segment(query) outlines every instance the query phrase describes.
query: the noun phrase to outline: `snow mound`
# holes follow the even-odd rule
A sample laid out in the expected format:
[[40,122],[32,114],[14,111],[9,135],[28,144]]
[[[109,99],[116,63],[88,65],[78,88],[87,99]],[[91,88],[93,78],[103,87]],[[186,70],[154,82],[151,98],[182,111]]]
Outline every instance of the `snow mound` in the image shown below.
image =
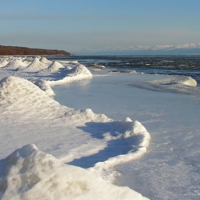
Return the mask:
[[15,59],[17,60],[13,60],[8,63],[5,67],[11,69],[23,68],[27,67],[27,64],[25,63],[20,59]]
[[49,66],[39,61],[40,60],[36,57],[31,63],[31,64],[27,66],[28,67],[24,69],[25,71],[32,72],[37,72],[44,69],[48,67]]
[[68,66],[65,66],[66,71],[67,70],[71,70],[72,68],[73,67],[66,65]]
[[69,71],[69,72],[63,79],[55,81],[48,81],[48,84],[51,85],[56,85],[63,84],[78,80],[91,78],[93,77],[90,71],[83,65],[79,65],[75,67]]
[[[61,115],[63,109],[60,108],[63,108],[60,104],[48,96],[47,94],[34,84],[29,81],[22,78],[10,76],[11,77],[4,78],[0,83],[0,105],[7,107],[7,113],[9,110],[12,114],[16,112],[20,112],[22,114],[33,115],[35,115],[40,114],[38,115],[52,116],[56,114]],[[65,107],[64,111],[66,111],[67,107]]]
[[196,80],[188,76],[171,76],[170,79],[158,80],[158,81],[156,80],[151,83],[156,84],[157,84],[169,86],[182,85],[194,87],[198,86],[197,85],[197,84]]
[[5,67],[8,63],[9,62],[5,59],[1,60],[0,61],[0,68],[3,67]]
[[64,200],[68,199],[73,200],[109,200],[113,199],[118,200],[128,200],[132,199],[137,200],[148,200],[140,194],[126,187],[121,187],[110,184],[106,182],[98,176],[84,169],[75,166],[67,165],[62,162],[51,155],[40,151],[35,145],[29,144],[15,151],[5,159],[0,161],[0,198],[3,200],[36,200],[42,200],[46,199],[51,200]]
[[42,72],[54,73],[58,72],[60,68],[64,68],[64,66],[57,61],[54,61],[48,68],[41,71]]
[[44,64],[51,65],[52,63],[53,62],[49,60],[45,57],[42,57],[40,60],[40,62]]
[[48,96],[55,96],[55,94],[51,87],[49,86],[45,80],[39,79],[35,79],[37,80],[32,80],[33,83],[38,86],[41,90],[45,91]]
[[40,80],[33,80],[34,83],[22,78],[12,76],[4,78],[0,82],[0,105],[6,108],[6,112],[11,114],[18,113],[22,114],[24,117],[28,117],[39,116],[43,118],[65,118],[77,120],[85,120],[89,121],[94,120],[105,121],[109,119],[105,115],[97,114],[93,113],[91,109],[75,110],[61,105],[56,101],[50,97],[54,94],[49,85],[46,81]]
[[180,81],[183,85],[196,87],[197,85],[197,84],[196,80],[190,77],[185,77],[184,79]]
[[67,75],[70,76],[81,75],[85,75],[92,76],[91,72],[83,65],[79,65],[75,67],[70,71],[71,72]]

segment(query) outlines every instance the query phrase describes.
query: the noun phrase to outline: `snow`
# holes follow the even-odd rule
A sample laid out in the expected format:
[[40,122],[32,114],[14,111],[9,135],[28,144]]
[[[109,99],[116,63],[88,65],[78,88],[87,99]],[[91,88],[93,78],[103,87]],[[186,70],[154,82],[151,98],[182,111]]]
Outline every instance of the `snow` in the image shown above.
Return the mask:
[[[200,128],[199,120],[200,116],[200,103],[199,105],[200,90],[199,86],[193,87],[175,83],[159,85],[158,80],[162,83],[166,80],[181,80],[182,77],[177,77],[165,75],[139,74],[124,74],[111,72],[108,76],[94,76],[92,79],[52,88],[56,94],[55,99],[63,105],[67,105],[76,109],[89,107],[96,113],[102,112],[112,119],[119,120],[128,116],[132,119],[136,119],[142,123],[151,135],[150,145],[147,150],[147,153],[138,159],[123,164],[117,165],[113,168],[121,175],[114,177],[116,185],[128,186],[147,197],[151,199],[159,200],[163,199],[184,200],[190,199],[195,200],[199,199],[200,192],[199,185],[200,178],[199,171],[199,158],[200,150],[199,148],[200,136],[199,132]],[[107,150],[102,151],[92,157],[87,157],[72,161],[71,164],[83,167],[89,167],[85,163],[89,162],[97,164],[102,157],[113,158],[112,152],[118,155],[119,149],[123,149],[123,143],[119,142],[115,139],[115,144],[109,143]],[[108,176],[116,175],[106,167],[101,166],[102,171],[106,171]],[[150,84],[154,81],[156,82],[154,85]],[[130,121],[130,118],[124,121]]]
[[29,72],[37,72],[44,69],[48,67],[49,66],[39,61],[40,60],[36,57],[31,63],[31,64],[27,66],[24,70],[28,71]]
[[2,60],[1,58],[0,63],[0,68],[6,66],[8,63],[8,61],[4,59]]
[[44,57],[42,57],[41,59],[40,57],[40,62],[44,64],[51,65],[52,63],[53,62]]
[[48,70],[52,73],[58,72],[58,71],[60,68],[64,68],[64,66],[58,62],[56,61],[55,60],[52,64],[52,66],[51,64],[48,68]]
[[78,65],[69,71],[66,76],[62,79],[54,81],[48,81],[48,84],[52,86],[55,85],[63,84],[68,83],[74,81],[85,79],[89,79],[92,78],[93,74],[92,76],[91,72],[83,65],[80,64]]
[[[111,184],[119,174],[114,170],[114,166],[133,160],[145,154],[149,145],[150,135],[142,124],[137,121],[133,122],[129,117],[122,121],[115,121],[102,114],[96,114],[90,109],[79,109],[77,110],[61,105],[51,97],[54,93],[50,86],[52,85],[63,84],[79,80],[87,80],[93,77],[91,73],[85,66],[75,62],[71,65],[77,64],[70,70],[65,70],[60,74],[51,75],[48,71],[41,76],[39,72],[49,67],[48,64],[44,64],[37,58],[25,60],[23,57],[16,59],[30,64],[22,70],[15,71],[13,76],[12,61],[17,58],[8,56],[7,60],[10,66],[1,68],[0,95],[0,124],[1,128],[0,133],[0,191],[1,199],[81,199],[120,199],[146,199],[142,195],[127,187],[119,187]],[[86,164],[88,169],[73,166],[70,163],[85,157],[90,157],[103,151],[108,152],[110,147],[115,148],[116,144],[123,147],[114,152],[109,152],[112,154],[102,155],[99,161],[89,160]],[[16,70],[17,65],[13,66]],[[12,154],[8,157],[9,152]]]
[[68,199],[72,200],[77,199],[105,199],[127,200],[132,199],[144,200],[146,199],[136,192],[126,187],[120,187],[109,184],[99,177],[92,173],[82,168],[65,164],[51,155],[41,152],[35,145],[31,144],[23,147],[17,150],[0,162],[0,196],[2,200],[13,199],[17,200],[18,199],[47,199],[51,200],[58,199]]
[[193,78],[185,76],[171,76],[170,79],[166,79],[159,81],[154,81],[152,82],[156,84],[157,83],[158,83],[162,85],[183,85],[192,87],[196,87],[197,85],[196,79],[195,81]]
[[41,90],[45,91],[47,95],[51,97],[51,96],[55,96],[55,94],[51,87],[49,86],[45,80],[39,79],[34,79],[30,81],[32,82],[40,88]]
[[5,67],[11,69],[23,68],[27,67],[27,64],[25,63],[21,60],[12,60],[14,61],[10,61]]

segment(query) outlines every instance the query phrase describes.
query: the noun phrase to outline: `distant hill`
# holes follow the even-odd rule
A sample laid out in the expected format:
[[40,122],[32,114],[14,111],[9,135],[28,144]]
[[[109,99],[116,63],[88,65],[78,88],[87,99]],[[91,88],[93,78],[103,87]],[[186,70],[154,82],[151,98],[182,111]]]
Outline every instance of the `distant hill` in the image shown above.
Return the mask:
[[0,55],[44,55],[61,56],[67,56],[71,55],[70,53],[63,50],[59,50],[45,49],[29,48],[25,47],[9,46],[4,46],[0,45]]

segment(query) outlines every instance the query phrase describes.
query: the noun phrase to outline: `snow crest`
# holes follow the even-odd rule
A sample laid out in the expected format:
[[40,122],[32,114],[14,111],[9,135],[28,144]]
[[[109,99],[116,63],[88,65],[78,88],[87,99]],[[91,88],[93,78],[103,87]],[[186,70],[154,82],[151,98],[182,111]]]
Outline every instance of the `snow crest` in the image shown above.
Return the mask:
[[83,65],[80,64],[78,65],[69,71],[66,76],[62,79],[61,79],[54,81],[48,81],[48,84],[52,86],[52,85],[56,85],[63,84],[78,80],[92,78],[93,76],[89,70]]
[[37,72],[44,69],[48,67],[49,66],[41,62],[40,61],[37,57],[31,62],[31,64],[27,66],[24,70],[30,72]]
[[188,76],[171,76],[169,79],[157,80],[150,82],[153,84],[163,86],[169,86],[167,87],[173,86],[177,86],[177,87],[182,85],[185,86],[196,87],[197,85],[197,84],[196,80]]
[[61,111],[62,109],[67,107],[62,106],[57,102],[48,96],[47,94],[34,84],[29,81],[22,78],[10,76],[11,77],[4,78],[0,83],[0,105],[4,106],[6,108],[7,112],[9,112],[13,114],[17,112],[18,113],[30,115],[31,114],[42,114],[47,116],[51,116],[52,114],[56,114],[61,115]]
[[124,140],[121,144],[121,146],[124,142],[124,144],[128,150],[126,154],[121,154],[114,157],[110,157],[106,161],[97,163],[92,167],[89,169],[95,173],[99,174],[106,180],[110,182],[113,182],[118,174],[117,172],[113,171],[113,167],[117,165],[132,161],[136,159],[137,159],[145,154],[149,145],[150,137],[150,135],[146,129],[141,123],[137,121],[133,122],[130,118],[126,118],[126,119],[119,123],[119,129],[122,129],[122,134],[120,134],[115,137],[107,137],[108,140]]
[[59,71],[59,69],[64,68],[64,66],[57,61],[54,61],[49,67],[41,71],[43,74],[44,72],[51,73],[55,73]]
[[5,159],[0,161],[0,198],[3,200],[33,200],[37,199],[40,200],[46,199],[51,200],[59,199],[58,200],[66,199],[75,200],[81,199],[82,200],[90,199],[101,200],[103,199],[108,200],[112,199],[121,200],[128,200],[132,199],[139,200],[148,200],[140,194],[126,187],[119,187],[108,183],[96,175],[84,169],[77,167],[65,164],[51,155],[47,154],[38,150],[36,146],[32,144],[29,144],[15,151]]
[[1,59],[3,60],[0,60],[0,68],[3,67],[5,67],[8,63],[9,62],[5,59]]
[[55,96],[55,94],[51,87],[49,86],[45,80],[39,79],[35,79],[37,80],[32,80],[33,83],[38,86],[41,90],[45,91],[47,95],[53,97],[51,96]]

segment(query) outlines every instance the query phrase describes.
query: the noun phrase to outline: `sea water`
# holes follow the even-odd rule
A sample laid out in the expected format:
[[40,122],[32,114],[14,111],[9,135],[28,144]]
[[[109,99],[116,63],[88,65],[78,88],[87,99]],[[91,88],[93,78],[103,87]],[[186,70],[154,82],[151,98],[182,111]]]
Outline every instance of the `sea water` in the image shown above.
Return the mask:
[[174,200],[195,200],[200,199],[200,147],[200,125],[199,121],[200,117],[200,95],[199,88],[187,87],[183,87],[184,91],[179,88],[151,84],[153,80],[162,80],[170,77],[167,75],[110,73],[109,76],[97,76],[90,80],[85,80],[55,87],[53,88],[56,94],[55,99],[65,106],[76,108],[90,108],[97,113],[103,113],[116,120],[122,120],[126,117],[130,117],[131,119],[140,121],[146,128],[151,136],[151,141],[146,155],[139,159],[129,163],[115,167],[121,174],[117,179],[115,184],[123,186],[127,186],[141,193],[148,198],[155,200],[173,199]]

